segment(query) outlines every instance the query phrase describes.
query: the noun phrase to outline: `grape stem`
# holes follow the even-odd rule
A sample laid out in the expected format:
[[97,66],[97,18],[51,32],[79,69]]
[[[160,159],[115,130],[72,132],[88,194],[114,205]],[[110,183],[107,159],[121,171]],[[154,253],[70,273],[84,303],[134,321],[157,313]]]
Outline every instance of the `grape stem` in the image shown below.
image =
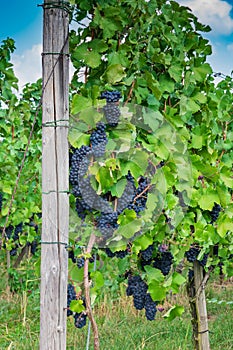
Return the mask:
[[129,93],[126,100],[124,104],[124,106],[126,106],[130,99],[134,88],[134,86],[136,82],[137,81],[133,80]]
[[136,196],[135,195],[134,202],[139,198],[142,197],[144,193],[148,191],[152,186],[152,184],[149,184],[141,193]]
[[[89,258],[85,258],[84,267],[84,290],[85,294],[86,310],[87,315],[91,323],[92,328],[94,337],[94,350],[98,350],[100,349],[99,344],[99,339],[98,328],[92,312],[90,296],[90,288],[91,284],[89,282],[88,272],[89,262]],[[85,254],[90,254],[96,240],[96,236],[92,233],[89,240],[87,247],[85,251]]]
[[114,202],[114,211],[117,211],[117,207],[118,203],[117,197]]

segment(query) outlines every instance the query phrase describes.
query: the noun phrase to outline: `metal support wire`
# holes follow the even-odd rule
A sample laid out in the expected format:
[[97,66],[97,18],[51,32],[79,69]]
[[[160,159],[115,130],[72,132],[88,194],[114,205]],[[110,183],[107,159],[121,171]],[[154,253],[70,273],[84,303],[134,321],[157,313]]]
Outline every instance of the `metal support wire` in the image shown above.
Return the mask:
[[44,9],[52,9],[54,8],[64,10],[70,14],[72,12],[72,8],[69,2],[65,1],[49,1],[51,2],[42,3],[44,4],[39,4],[36,6],[41,7]]

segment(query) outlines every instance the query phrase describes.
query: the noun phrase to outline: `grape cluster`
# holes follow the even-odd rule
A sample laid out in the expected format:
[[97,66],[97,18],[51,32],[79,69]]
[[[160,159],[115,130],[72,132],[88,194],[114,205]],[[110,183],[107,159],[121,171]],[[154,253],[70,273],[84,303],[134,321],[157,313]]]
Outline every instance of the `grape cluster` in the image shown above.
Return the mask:
[[121,94],[120,92],[116,90],[117,91],[106,91],[102,92],[100,98],[102,99],[106,99],[107,102],[115,102],[119,101],[120,97],[121,99]]
[[163,160],[161,161],[160,161],[156,167],[158,169],[162,168],[165,164],[165,161]]
[[166,251],[158,254],[153,260],[153,267],[159,269],[165,277],[167,275],[170,271],[173,260],[173,256],[171,252],[167,251]]
[[[72,146],[70,156],[70,173],[69,178],[72,189],[71,191],[76,199],[75,206],[76,211],[79,217],[84,220],[87,214],[94,211],[101,213],[95,219],[96,228],[101,232],[104,239],[111,237],[114,232],[119,226],[117,222],[118,216],[127,208],[135,211],[137,215],[144,210],[146,206],[149,183],[147,178],[141,176],[138,181],[137,186],[134,178],[130,173],[126,176],[127,184],[122,196],[117,199],[115,212],[110,204],[111,199],[105,195],[99,196],[91,185],[91,177],[88,173],[88,169],[91,159],[100,157],[104,155],[107,143],[106,126],[103,122],[99,122],[91,133],[90,138],[90,145],[83,146],[77,149]],[[101,94],[101,98],[106,100],[107,103],[103,110],[109,126],[115,127],[117,125],[120,111],[116,103],[122,95],[117,91],[106,91]],[[115,254],[123,257],[125,253],[119,252]]]
[[130,171],[126,177],[127,181],[128,181],[124,192],[121,198],[119,198],[117,208],[119,212],[125,209],[126,208],[135,211],[137,215],[146,208],[147,197],[149,188],[149,184],[148,179],[142,176],[139,178],[138,183],[138,187],[136,188],[134,181],[134,179],[131,174]]
[[213,255],[218,256],[219,249],[219,245],[217,244],[216,243],[213,247]]
[[83,267],[85,262],[85,258],[83,257],[79,257],[78,259],[77,257],[76,263],[77,261],[77,266],[78,268],[82,268]]
[[68,258],[72,260],[73,263],[76,263],[76,259],[78,258],[75,257],[74,250],[69,250],[68,253]]
[[72,192],[73,194],[76,198],[76,210],[78,214],[78,215],[81,219],[85,219],[86,215],[86,204],[81,197],[82,196],[80,188],[80,182],[79,184],[80,175],[79,173],[80,169],[84,172],[83,177],[86,172],[88,167],[86,156],[87,158],[91,153],[91,148],[88,146],[81,146],[81,148],[75,149],[73,149],[73,153],[70,158],[70,170],[69,179],[72,186]]
[[[77,300],[77,297],[74,286],[70,283],[69,282],[67,289],[67,317],[72,316],[74,317],[74,324],[76,328],[81,328],[85,326],[86,324],[86,320],[87,316],[85,312],[77,313],[73,313],[69,308],[72,300]],[[85,301],[83,298],[83,304],[85,308],[86,306]]]
[[145,307],[145,313],[147,320],[152,321],[155,319],[156,311],[157,313],[156,302],[150,297],[152,296],[148,293],[147,292],[145,300],[145,304],[144,309]]
[[[82,268],[84,266],[85,258],[83,255],[82,257],[80,253],[78,257],[75,256],[74,251],[74,250],[69,248],[68,253],[68,258],[71,259],[72,262],[77,265],[78,268]],[[94,262],[95,258],[93,255],[89,258],[89,262],[92,263]]]
[[79,148],[75,149],[71,157],[71,162],[69,178],[70,182],[73,187],[73,191],[77,193],[75,194],[79,194],[80,193],[79,186],[79,170],[80,166],[82,163],[83,159],[87,157],[91,152],[91,148],[88,146],[81,146],[81,148]]
[[23,228],[23,224],[22,222],[17,225],[16,226],[14,230],[13,240],[15,241],[19,239],[19,234],[22,233]]
[[19,247],[18,241],[19,239],[19,234],[22,233],[23,227],[23,223],[21,223],[15,226],[11,225],[7,226],[5,232],[7,238],[10,239],[12,239],[15,243],[14,247],[10,250],[10,254],[11,256],[15,256]]
[[103,122],[99,122],[97,125],[96,130],[93,131],[90,137],[90,141],[93,153],[96,158],[104,156],[107,142],[107,138],[105,130],[106,128],[105,124]]
[[86,325],[87,315],[83,312],[79,313],[75,313],[74,316],[74,323],[75,327],[80,329],[84,327]]
[[157,309],[156,308],[156,304],[152,299],[148,291],[148,287],[146,283],[143,281],[139,275],[134,275],[136,276],[129,276],[128,279],[128,285],[126,291],[126,295],[129,296],[133,296],[133,300],[134,306],[137,310],[141,310],[145,307],[146,314],[146,318],[151,321],[154,320]]
[[201,250],[199,247],[192,247],[187,251],[186,250],[185,255],[187,259],[189,262],[193,262],[198,261],[201,266],[204,267],[206,265],[208,258],[208,254],[205,253],[203,256],[202,260],[198,260],[197,258]]
[[196,247],[192,247],[187,251],[186,250],[185,255],[186,257],[189,262],[193,262],[197,260],[197,257],[200,252],[200,249]]
[[[25,224],[27,225],[34,228],[34,229],[37,234],[37,235],[33,241],[31,242],[27,242],[27,244],[30,248],[30,253],[34,255],[36,253],[38,246],[38,238],[40,238],[40,236],[38,234],[38,230],[39,228],[37,223],[35,223],[33,215],[30,219],[29,223]],[[36,215],[41,218],[41,213],[37,213]]]
[[[29,245],[31,250],[31,254],[35,255],[34,254],[36,253],[38,246],[38,241],[37,239],[33,239],[35,240],[30,243],[28,241],[28,245]],[[34,221],[33,217],[30,218],[30,223],[29,221],[28,226],[33,227],[36,233],[38,234],[38,226]],[[37,216],[39,216],[38,213]]]
[[[10,255],[12,256],[16,256],[19,248],[23,249],[23,245],[20,242],[20,236],[23,232],[23,225],[26,225],[34,228],[35,232],[38,233],[38,226],[34,221],[34,213],[30,219],[29,217],[29,223],[25,223],[21,222],[15,226],[11,225],[7,226],[5,230],[5,235],[7,239],[8,240],[12,240],[9,242],[14,244],[12,244],[12,248],[10,251]],[[39,239],[38,235],[32,242],[26,242],[25,246],[30,247],[31,254],[33,254],[34,255],[37,249],[38,245],[38,237]],[[4,229],[0,228],[0,235],[2,235],[3,230]],[[6,248],[6,244],[4,243],[3,247]],[[37,213],[36,215],[39,217],[41,215]]]
[[103,235],[105,237],[110,237],[113,233],[118,227],[119,226],[117,223],[118,214],[117,212],[114,212],[110,213],[101,213],[101,215],[96,219],[97,223],[97,225],[96,226]]
[[76,300],[77,299],[76,292],[74,287],[70,282],[67,287],[67,316],[69,316],[73,315],[73,313],[69,308],[72,300]]
[[194,270],[193,269],[189,269],[188,272],[188,279],[190,283],[193,279],[194,277]]
[[107,124],[112,127],[116,127],[117,126],[119,121],[120,111],[119,107],[113,102],[107,102],[107,103],[103,108],[104,115],[107,121]]
[[35,255],[34,254],[36,253],[38,245],[38,243],[35,239],[34,241],[31,242],[33,243],[30,243],[31,254]]
[[112,209],[105,199],[97,195],[96,191],[92,187],[90,181],[90,176],[86,176],[90,162],[91,155],[97,157],[102,156],[105,152],[105,147],[107,143],[107,139],[105,131],[106,126],[103,122],[98,123],[96,128],[91,134],[90,139],[91,147],[87,146],[83,146],[80,148],[76,149],[72,147],[73,154],[70,157],[70,174],[69,179],[72,186],[72,193],[76,198],[76,202],[75,204],[78,215],[83,221],[88,213],[93,211],[93,209],[97,210],[101,210],[107,212],[112,212]]
[[137,214],[144,210],[146,206],[148,190],[146,190],[148,187],[148,179],[142,176],[143,177],[140,177],[138,184],[139,185],[137,189],[136,190],[135,196],[132,208]]
[[126,290],[127,297],[128,296],[133,296],[133,300],[135,308],[138,310],[142,310],[144,307],[145,303],[145,299],[147,291],[148,288],[146,283],[143,281],[139,275],[137,275],[128,278],[128,286]]
[[212,209],[210,213],[211,219],[211,224],[213,224],[218,218],[219,214],[221,210],[221,206],[219,204],[215,203],[213,208]]
[[85,219],[85,218],[87,214],[87,212],[91,212],[92,210],[92,209],[84,200],[80,198],[76,198],[75,207],[76,211],[78,215],[81,219]]
[[12,225],[8,225],[10,226],[6,227],[5,232],[7,238],[10,239],[12,236],[12,234],[14,230],[14,226]]
[[124,250],[120,250],[115,252],[112,252],[110,248],[105,248],[105,252],[109,258],[117,257],[118,258],[122,259],[126,256],[127,256],[129,252],[129,248],[128,247]]
[[119,213],[123,211],[126,208],[131,208],[132,203],[133,205],[133,200],[135,196],[136,187],[135,186],[134,181],[133,183],[127,179],[127,183],[124,191],[121,197],[118,199],[117,204],[117,209]]
[[154,249],[154,245],[152,244],[153,245],[149,245],[146,249],[141,251],[141,258],[145,261],[150,261],[152,258],[153,253]]

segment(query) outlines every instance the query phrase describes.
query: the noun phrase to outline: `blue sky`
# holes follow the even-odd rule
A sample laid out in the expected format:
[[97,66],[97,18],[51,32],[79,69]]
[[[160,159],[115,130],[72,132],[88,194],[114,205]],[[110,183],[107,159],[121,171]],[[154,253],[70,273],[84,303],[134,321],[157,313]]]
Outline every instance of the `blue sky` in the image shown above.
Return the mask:
[[[42,31],[43,11],[42,7],[36,5],[43,3],[43,0],[11,0],[11,1],[1,1],[0,22],[0,41],[9,37],[13,38],[16,42],[16,50],[11,61],[14,63],[16,74],[20,80],[21,86],[27,82],[32,82],[39,78],[41,74]],[[209,39],[213,49],[213,54],[207,59],[215,72],[220,72],[226,75],[230,75],[233,68],[233,0],[176,0],[181,4],[189,7],[199,19],[202,23],[211,25],[212,31],[211,33],[205,36]]]
[[4,39],[7,37],[11,37],[16,40],[17,52],[19,54],[23,53],[27,49],[31,47],[35,44],[41,43],[42,39],[42,26],[43,8],[36,6],[44,1],[37,0],[17,0],[5,1],[1,0],[0,23],[0,40]]
[[209,24],[212,29],[210,33],[202,35],[209,39],[212,46],[212,55],[207,59],[210,64],[215,72],[220,72],[226,75],[230,75],[233,70],[233,0],[177,0],[181,4],[189,7],[198,18],[201,23],[205,24]]

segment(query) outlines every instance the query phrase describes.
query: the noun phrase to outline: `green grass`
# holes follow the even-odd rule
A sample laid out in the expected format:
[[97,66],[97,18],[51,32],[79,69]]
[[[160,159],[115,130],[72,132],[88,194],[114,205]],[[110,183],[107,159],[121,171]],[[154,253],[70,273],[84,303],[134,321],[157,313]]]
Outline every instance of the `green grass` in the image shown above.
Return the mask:
[[[97,305],[94,311],[99,330],[101,350],[193,350],[192,337],[191,317],[189,311],[187,299],[184,293],[168,299],[164,305],[165,311],[161,313],[157,313],[155,321],[150,322],[145,320],[144,311],[136,311],[132,306],[132,299],[123,295],[111,302],[109,295],[103,296],[103,302],[99,305]],[[0,349],[15,350],[31,350],[38,349],[39,339],[39,287],[35,288],[30,292],[26,292],[15,294],[10,293],[5,289],[3,279],[0,283],[1,288],[0,303]],[[233,350],[233,328],[232,324],[233,314],[233,304],[228,304],[225,302],[233,300],[233,285],[229,282],[221,286],[215,282],[211,282],[207,289],[207,299],[214,302],[207,304],[208,308],[211,350]],[[73,324],[73,318],[69,317],[67,324],[67,350],[86,350],[87,326],[80,330],[75,328]],[[162,317],[168,308],[176,303],[181,304],[185,306],[185,312],[182,318],[176,319],[169,323]],[[92,339],[89,350],[93,350]],[[35,286],[39,284],[35,281]]]

